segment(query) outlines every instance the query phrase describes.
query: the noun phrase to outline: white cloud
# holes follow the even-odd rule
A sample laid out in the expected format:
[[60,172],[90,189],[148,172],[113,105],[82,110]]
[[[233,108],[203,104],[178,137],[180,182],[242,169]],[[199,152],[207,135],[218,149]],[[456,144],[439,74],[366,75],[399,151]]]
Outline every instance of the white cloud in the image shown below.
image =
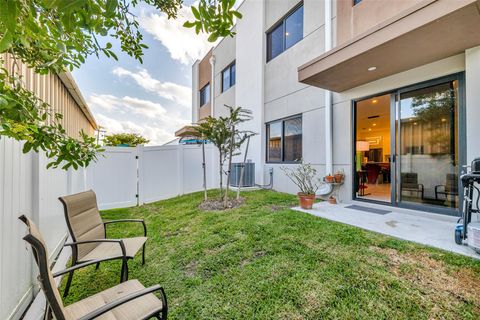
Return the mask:
[[141,125],[138,124],[129,120],[122,120],[113,118],[100,113],[96,113],[95,117],[100,126],[105,129],[107,135],[115,133],[137,133],[150,140],[149,145],[161,145],[175,139],[174,132],[186,124],[180,121],[179,125],[165,123],[165,121],[160,121],[160,123],[155,123],[149,124],[145,123]]
[[150,140],[150,145],[161,145],[175,138],[174,132],[190,122],[181,116],[176,112],[168,112],[159,104],[148,100],[144,100],[127,96],[123,97],[118,97],[113,95],[99,94],[93,94],[88,98],[88,102],[91,107],[96,119],[100,126],[106,129],[107,134],[129,132],[138,133]]
[[141,13],[139,21],[140,27],[153,36],[157,40],[161,42],[168,50],[172,58],[179,61],[183,64],[187,65],[203,57],[214,44],[207,42],[208,35],[201,33],[197,35],[193,28],[186,28],[182,26],[186,20],[192,21],[194,19],[190,6],[183,6],[179,11],[176,19],[168,19],[166,14],[149,13],[149,14]]
[[169,82],[162,82],[158,80],[151,77],[147,70],[141,69],[137,72],[133,72],[125,69],[121,67],[117,67],[113,70],[113,74],[114,74],[120,77],[129,77],[133,79],[137,84],[147,91],[155,93],[161,97],[177,103],[181,105],[186,107],[190,107],[191,103],[191,89],[188,87]]
[[122,98],[111,95],[101,94],[102,95],[93,94],[88,98],[88,103],[93,109],[100,108],[107,111],[111,112],[113,111],[125,114],[130,113],[141,115],[151,118],[161,117],[166,114],[166,110],[159,104],[148,100],[144,100],[127,96],[122,97]]

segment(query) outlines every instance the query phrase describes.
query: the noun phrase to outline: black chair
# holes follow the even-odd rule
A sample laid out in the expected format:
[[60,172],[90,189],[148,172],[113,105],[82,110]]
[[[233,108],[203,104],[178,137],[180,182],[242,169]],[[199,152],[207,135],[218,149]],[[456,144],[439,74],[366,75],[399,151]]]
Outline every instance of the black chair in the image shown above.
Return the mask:
[[435,186],[435,199],[438,200],[448,200],[450,197],[450,201],[453,208],[455,205],[456,198],[459,194],[458,183],[458,176],[459,175],[450,173],[446,175],[446,180],[445,185],[439,185]]
[[401,173],[401,192],[407,191],[413,193],[420,194],[422,200],[423,198],[424,200],[424,188],[423,184],[419,184],[418,181],[418,174],[416,173]]

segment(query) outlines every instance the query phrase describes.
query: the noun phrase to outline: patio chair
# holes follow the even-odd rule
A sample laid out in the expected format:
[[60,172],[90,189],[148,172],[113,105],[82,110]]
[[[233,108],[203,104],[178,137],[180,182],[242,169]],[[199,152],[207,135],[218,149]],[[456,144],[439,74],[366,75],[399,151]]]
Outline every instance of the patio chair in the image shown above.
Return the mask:
[[[38,279],[46,298],[47,306],[44,318],[49,319],[53,317],[58,320],[87,320],[91,319],[108,320],[127,320],[148,319],[154,317],[162,320],[167,319],[168,306],[164,289],[160,286],[156,285],[146,288],[137,280],[130,280],[108,289],[65,307],[63,303],[54,278],[89,265],[96,264],[98,260],[92,260],[52,274],[49,265],[47,248],[41,234],[33,222],[25,216],[18,218],[28,226],[28,233],[23,239],[31,245],[34,258],[39,270]],[[159,291],[160,299],[153,293]]]
[[413,193],[419,194],[421,195],[421,199],[424,199],[424,188],[423,184],[419,184],[418,181],[418,174],[416,173],[401,173],[401,192],[407,191]]
[[[98,269],[100,262],[117,259],[122,259],[122,265],[120,275],[120,282],[128,280],[128,260],[133,258],[142,247],[142,264],[145,264],[145,243],[147,239],[147,229],[144,220],[140,219],[127,219],[106,221],[102,221],[97,205],[96,196],[92,190],[58,198],[64,206],[65,219],[73,242],[64,244],[72,248],[72,266],[81,263],[98,259],[97,268]],[[143,236],[118,239],[113,239],[107,238],[106,226],[114,223],[141,223],[143,226]],[[73,276],[74,270],[69,273],[64,293],[65,298],[68,294]]]
[[450,201],[453,207],[455,203],[455,197],[459,195],[458,188],[458,175],[456,174],[448,173],[450,174],[446,174],[446,180],[445,185],[439,185],[435,186],[435,198],[436,200],[440,200],[439,194],[440,195],[442,195],[445,199],[447,201],[450,195]]

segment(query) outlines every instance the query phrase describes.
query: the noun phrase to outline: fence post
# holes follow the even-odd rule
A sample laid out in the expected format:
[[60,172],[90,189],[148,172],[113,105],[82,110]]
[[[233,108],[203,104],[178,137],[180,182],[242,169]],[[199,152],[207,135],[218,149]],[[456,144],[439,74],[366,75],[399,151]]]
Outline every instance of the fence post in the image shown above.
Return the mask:
[[178,194],[183,196],[184,192],[184,151],[185,145],[179,145],[178,152],[178,165],[176,166],[177,170],[177,174],[179,181],[178,185],[179,187]]
[[138,145],[136,149],[137,169],[137,205],[143,205],[144,203],[144,183],[143,185],[144,177],[144,167],[143,163],[144,153],[144,146],[142,145]]

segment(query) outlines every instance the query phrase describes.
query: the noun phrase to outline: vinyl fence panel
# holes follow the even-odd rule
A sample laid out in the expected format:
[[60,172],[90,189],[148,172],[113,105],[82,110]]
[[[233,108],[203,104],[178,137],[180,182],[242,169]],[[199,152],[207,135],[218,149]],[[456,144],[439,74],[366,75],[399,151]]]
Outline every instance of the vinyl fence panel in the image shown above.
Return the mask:
[[93,190],[97,196],[97,201],[101,210],[107,209],[129,207],[137,205],[137,185],[138,181],[137,164],[137,148],[121,147],[106,147],[104,152],[99,157],[97,162],[91,164],[87,169],[87,187]]

